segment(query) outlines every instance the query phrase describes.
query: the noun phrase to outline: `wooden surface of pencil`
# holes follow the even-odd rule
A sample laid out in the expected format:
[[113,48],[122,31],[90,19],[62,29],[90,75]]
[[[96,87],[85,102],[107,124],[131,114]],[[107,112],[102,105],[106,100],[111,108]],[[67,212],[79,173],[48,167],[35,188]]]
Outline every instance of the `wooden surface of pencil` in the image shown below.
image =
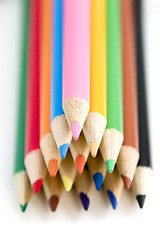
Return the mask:
[[50,128],[50,90],[51,68],[51,22],[52,6],[52,2],[51,0],[45,1],[46,0],[41,0],[40,3],[40,27],[41,25],[40,32],[40,146],[46,165],[51,176],[55,176],[58,170],[58,166],[60,162],[61,159]]
[[89,147],[82,132],[81,133],[79,139],[76,141],[73,139],[70,145],[70,151],[71,153],[76,166],[79,174],[81,174],[82,173],[86,162],[89,154]]
[[30,0],[30,8],[29,31],[29,39],[28,58],[27,89],[27,100],[26,115],[25,150],[25,164],[28,175],[32,186],[35,193],[38,193],[41,187],[44,178],[46,174],[46,167],[40,150],[39,143],[40,138],[39,137],[39,130],[40,132],[39,123],[39,22],[40,4],[39,0]]
[[87,211],[89,207],[91,198],[93,191],[94,186],[93,181],[89,173],[88,169],[84,168],[86,169],[84,169],[82,174],[78,174],[78,172],[75,180],[75,187],[77,192],[79,196],[84,209],[85,210]]
[[21,39],[21,46],[20,67],[19,91],[18,104],[18,109],[17,107],[18,112],[17,116],[16,147],[14,163],[14,166],[13,181],[17,197],[17,199],[23,212],[25,211],[32,194],[32,190],[28,176],[25,167],[24,163],[25,137],[25,119],[26,97],[26,82],[27,74],[26,76],[27,66],[27,56],[28,34],[28,26],[29,2],[28,0],[24,0],[22,4],[22,10]]
[[135,52],[136,48],[135,41],[135,27],[134,0],[122,0],[122,7],[121,5],[122,13],[122,38],[123,68],[123,105],[124,127],[124,140],[123,145],[120,152],[117,163],[117,168],[122,177],[126,189],[129,189],[133,178],[138,161],[139,157],[138,129],[138,117],[137,94],[137,88],[136,84],[137,80],[136,71],[136,56]]
[[142,1],[138,1],[136,0],[135,2],[136,24],[136,42],[137,64],[137,72],[138,80],[137,78],[138,92],[138,112],[139,134],[139,145],[140,157],[133,181],[131,186],[140,207],[141,208],[143,208],[144,203],[148,189],[152,176],[151,160],[150,151],[150,147],[149,134],[148,123],[147,102],[145,76],[144,55],[142,31],[142,23],[141,19],[142,15]]
[[120,0],[107,0],[107,128],[104,133],[101,144],[100,149],[105,162],[106,162],[108,171],[110,173],[112,173],[120,151],[123,140],[123,112],[122,107],[123,109],[122,98],[122,82],[121,49],[121,29],[120,4]]
[[64,17],[63,21],[64,25],[63,34],[63,107],[67,120],[72,132],[74,139],[77,140],[82,129],[89,110],[89,101],[90,69],[90,0],[64,0]]
[[63,4],[63,0],[54,0],[52,10],[53,14],[52,21],[52,69],[51,90],[51,127],[53,135],[60,153],[62,159],[63,158],[64,159],[68,150],[72,137],[72,134],[66,119],[64,115],[64,112],[62,106],[62,32]]
[[87,163],[88,167],[90,173],[93,178],[97,191],[100,191],[104,180],[107,172],[107,168],[105,163],[102,157],[100,152],[98,151],[97,155],[94,159],[91,155],[88,157]]
[[104,188],[107,193],[113,208],[114,209],[116,209],[121,196],[124,185],[121,177],[117,169],[115,168],[113,172],[112,173],[112,174],[107,173],[106,176],[106,177],[103,184]]
[[62,195],[63,189],[63,184],[60,177],[59,173],[54,177],[50,177],[50,176],[47,172],[47,174],[43,182],[43,189],[48,203],[52,212],[56,211],[57,207],[59,203],[59,201]]
[[95,157],[97,153],[104,131],[106,127],[107,122],[106,118],[107,106],[106,108],[107,103],[106,98],[107,98],[106,87],[106,70],[107,66],[106,61],[106,0],[92,0],[91,3],[91,52],[90,57],[91,55],[90,78],[90,110],[85,122],[83,129],[84,134],[90,149],[92,156]]
[[60,166],[59,170],[61,178],[63,182],[65,189],[67,192],[71,190],[74,182],[75,180],[75,179],[77,172],[76,165],[75,167],[74,161],[71,155],[70,151],[68,151],[65,159],[62,160]]

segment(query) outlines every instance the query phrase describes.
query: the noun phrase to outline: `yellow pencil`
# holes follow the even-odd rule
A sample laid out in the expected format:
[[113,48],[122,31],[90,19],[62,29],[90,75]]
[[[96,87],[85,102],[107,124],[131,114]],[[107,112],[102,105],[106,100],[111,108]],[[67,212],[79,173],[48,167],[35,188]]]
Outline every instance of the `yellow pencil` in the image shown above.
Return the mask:
[[90,111],[85,122],[83,129],[85,137],[90,149],[92,156],[95,157],[97,153],[107,122],[107,109],[106,102],[107,95],[106,86],[106,55],[106,0],[92,0],[91,3],[91,55],[90,86]]

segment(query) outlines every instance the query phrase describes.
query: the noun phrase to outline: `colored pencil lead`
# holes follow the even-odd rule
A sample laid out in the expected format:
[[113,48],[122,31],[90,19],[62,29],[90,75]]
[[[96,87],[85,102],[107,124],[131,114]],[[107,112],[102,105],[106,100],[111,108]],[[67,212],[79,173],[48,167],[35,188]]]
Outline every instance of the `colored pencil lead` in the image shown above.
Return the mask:
[[131,179],[123,175],[121,175],[122,179],[124,183],[124,185],[127,190],[130,189],[131,183]]
[[67,153],[69,146],[69,144],[67,143],[65,144],[64,144],[59,147],[59,151],[62,159],[64,159]]
[[91,153],[92,156],[95,157],[96,157],[99,146],[99,143],[95,142],[91,142],[89,145],[89,149]]
[[86,194],[85,194],[81,192],[80,194],[80,198],[83,206],[85,208],[83,209],[87,211],[89,207],[90,201]]
[[35,194],[38,194],[40,190],[42,185],[42,181],[44,181],[42,179],[38,179],[35,183],[33,183],[32,187]]
[[114,210],[117,208],[117,200],[115,196],[112,192],[108,190],[107,193],[111,203]]
[[48,202],[51,210],[53,212],[55,212],[57,208],[59,201],[59,200],[58,196],[54,195],[52,196],[51,196]]
[[66,191],[69,192],[71,190],[73,183],[73,182],[69,177],[65,176],[64,176],[63,175],[62,180]]
[[109,159],[110,160],[106,161],[107,169],[109,173],[112,173],[114,169],[116,161],[115,163],[115,160]]
[[25,212],[26,208],[27,208],[28,202],[27,203],[23,205],[21,203],[20,205],[21,211],[24,212]]
[[57,173],[58,169],[58,160],[54,159],[52,160],[50,160],[48,164],[48,170],[50,174],[51,177],[55,177]]
[[80,154],[76,157],[75,164],[77,168],[78,173],[81,174],[82,174],[86,161],[85,157],[81,154]]
[[99,172],[97,172],[97,173],[93,175],[93,178],[97,191],[100,191],[103,183],[103,175]]
[[78,140],[81,130],[81,125],[80,127],[79,123],[75,122],[73,122],[71,126],[71,130],[73,135],[74,140]]
[[147,195],[138,195],[136,198],[138,202],[140,208],[143,208],[146,196]]

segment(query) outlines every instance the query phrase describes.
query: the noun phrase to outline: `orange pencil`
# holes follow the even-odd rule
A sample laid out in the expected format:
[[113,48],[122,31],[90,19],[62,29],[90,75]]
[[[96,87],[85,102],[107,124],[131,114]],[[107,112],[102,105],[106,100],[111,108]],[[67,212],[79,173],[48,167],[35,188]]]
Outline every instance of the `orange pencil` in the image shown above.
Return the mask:
[[40,3],[40,59],[40,145],[43,156],[47,167],[49,172],[52,177],[56,175],[58,168],[59,163],[61,159],[60,155],[53,137],[50,127],[50,92],[51,70],[51,33],[52,11],[52,0],[41,0]]

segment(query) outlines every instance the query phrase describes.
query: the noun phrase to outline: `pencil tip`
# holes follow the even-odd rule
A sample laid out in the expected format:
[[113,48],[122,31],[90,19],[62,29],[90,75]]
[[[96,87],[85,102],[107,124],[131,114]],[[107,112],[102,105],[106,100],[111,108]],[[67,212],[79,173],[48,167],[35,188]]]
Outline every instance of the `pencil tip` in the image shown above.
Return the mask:
[[109,190],[107,191],[108,195],[109,198],[111,203],[114,210],[117,208],[117,200],[114,194]]
[[138,203],[140,208],[143,208],[146,196],[147,195],[137,195],[136,200],[137,198]]
[[128,190],[129,190],[131,185],[131,181],[130,178],[127,177],[123,175],[121,175],[122,179],[124,183],[125,188]]
[[80,198],[83,206],[85,208],[83,209],[87,211],[89,207],[90,201],[86,194],[85,195],[82,191],[80,194]]
[[100,191],[103,183],[103,175],[99,172],[97,172],[97,173],[93,175],[93,178],[97,191]]
[[75,164],[77,168],[78,173],[81,174],[82,174],[86,161],[85,157],[81,154],[78,154],[77,158],[76,156]]
[[48,202],[51,210],[53,212],[55,212],[57,208],[59,201],[59,200],[58,196],[54,195],[52,196],[51,196]]
[[92,157],[96,157],[99,146],[100,145],[96,142],[91,142],[89,145],[89,149],[91,153]]
[[42,179],[38,179],[37,181],[33,183],[32,187],[35,194],[38,194],[40,190],[42,185],[42,181],[44,181]]
[[48,170],[51,177],[55,177],[57,173],[58,169],[58,160],[54,159],[53,159],[49,161],[48,166]]
[[74,140],[78,140],[81,130],[81,127],[79,123],[77,122],[73,122],[71,126],[71,129]]
[[107,169],[109,173],[112,173],[114,169],[115,165],[115,161],[111,159],[110,159],[106,161]]
[[59,147],[59,151],[62,159],[64,159],[66,156],[69,146],[69,144],[67,143],[65,144],[64,144]]
[[72,180],[68,177],[67,176],[63,176],[62,179],[66,192],[67,191],[68,193],[71,189],[73,184]]
[[23,211],[24,213],[27,207],[28,203],[28,202],[27,203],[23,205],[21,203],[20,205],[22,213]]

